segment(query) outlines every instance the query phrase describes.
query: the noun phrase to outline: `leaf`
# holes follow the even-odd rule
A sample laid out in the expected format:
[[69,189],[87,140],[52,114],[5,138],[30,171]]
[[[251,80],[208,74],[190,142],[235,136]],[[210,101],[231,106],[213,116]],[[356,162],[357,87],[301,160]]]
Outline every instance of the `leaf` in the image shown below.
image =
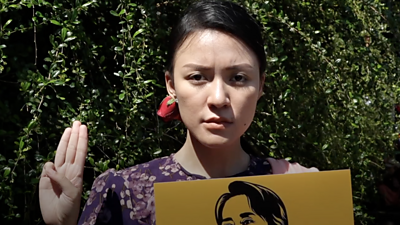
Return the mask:
[[154,83],[156,81],[154,80],[147,80],[143,82],[145,84],[150,83]]
[[119,99],[122,100],[125,98],[125,93],[121,93],[119,96]]
[[38,163],[39,162],[44,160],[44,156],[39,154],[35,154],[35,159]]
[[76,39],[76,36],[71,36],[73,37],[67,37],[69,38],[65,39],[65,42],[68,42],[73,40]]
[[173,99],[172,97],[169,101],[168,99],[167,106],[168,106],[174,103],[175,101],[174,97]]
[[27,91],[31,84],[30,82],[22,82],[21,85],[21,87],[23,91]]
[[50,20],[51,23],[55,25],[61,26],[61,23],[55,20]]
[[162,151],[163,150],[159,149],[157,150],[152,154],[156,155],[159,155]]
[[32,127],[33,126],[36,124],[36,120],[34,119],[32,119],[28,126],[28,130],[30,130]]
[[59,45],[58,48],[61,48],[69,46],[65,43],[63,43]]
[[12,19],[10,19],[3,25],[3,29],[5,29],[7,25],[9,25],[12,21]]
[[10,173],[11,171],[10,167],[5,167],[4,170],[3,177],[7,177]]
[[19,150],[22,150],[24,146],[24,141],[22,137],[19,144]]
[[100,65],[103,61],[104,63],[105,57],[106,56],[101,56],[101,57],[99,61]]
[[134,33],[133,38],[134,38],[138,35],[144,31],[145,30],[141,28],[139,29]]
[[118,17],[119,17],[118,13],[113,10],[110,11],[111,15]]
[[268,61],[273,62],[279,61],[278,60],[278,58],[277,57],[273,57]]
[[63,41],[65,40],[67,33],[67,28],[63,27],[65,28],[62,28],[61,36]]
[[152,92],[144,96],[144,98],[147,98],[155,94],[153,93],[155,92]]
[[[51,76],[54,77],[55,77],[59,75],[60,74],[60,70],[57,70],[53,72],[55,73]],[[54,82],[56,81],[55,79]]]
[[82,7],[87,7],[93,3],[93,0],[92,2],[88,2],[82,5]]
[[328,144],[324,144],[322,147],[322,150],[324,150],[330,146]]
[[44,17],[42,13],[40,11],[36,11],[35,14],[40,17],[43,18]]
[[70,18],[71,21],[75,21],[77,17],[78,11],[75,9],[73,9],[72,14]]
[[88,158],[88,159],[91,165],[94,166],[95,166],[94,159],[91,157]]

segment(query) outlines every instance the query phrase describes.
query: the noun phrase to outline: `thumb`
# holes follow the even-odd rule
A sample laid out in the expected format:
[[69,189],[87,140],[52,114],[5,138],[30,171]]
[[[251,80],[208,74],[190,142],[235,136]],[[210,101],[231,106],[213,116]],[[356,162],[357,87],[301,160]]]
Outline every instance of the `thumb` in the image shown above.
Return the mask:
[[61,190],[63,194],[72,199],[76,198],[76,197],[79,193],[79,189],[74,186],[69,179],[67,179],[64,175],[57,172],[53,163],[49,162],[45,164],[44,169],[46,174],[50,179],[52,181],[52,185],[57,185]]

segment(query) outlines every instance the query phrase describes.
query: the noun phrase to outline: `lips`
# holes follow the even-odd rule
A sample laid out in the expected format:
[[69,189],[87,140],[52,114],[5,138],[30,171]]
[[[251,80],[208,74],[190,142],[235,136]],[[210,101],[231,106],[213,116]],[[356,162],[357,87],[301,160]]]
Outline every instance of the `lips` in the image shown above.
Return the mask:
[[214,117],[210,118],[204,121],[207,123],[232,123],[232,121],[226,118],[222,117]]
[[232,121],[226,118],[218,117],[214,117],[209,119],[208,119],[204,121],[204,124],[206,128],[213,130],[221,130],[226,129],[231,123],[232,125]]

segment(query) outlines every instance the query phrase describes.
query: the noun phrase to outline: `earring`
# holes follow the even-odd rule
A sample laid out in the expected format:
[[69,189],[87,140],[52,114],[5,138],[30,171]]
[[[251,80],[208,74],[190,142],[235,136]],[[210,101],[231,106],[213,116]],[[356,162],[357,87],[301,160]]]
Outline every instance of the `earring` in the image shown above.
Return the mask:
[[168,122],[174,120],[181,120],[178,105],[177,106],[178,101],[177,99],[170,97],[172,96],[166,96],[168,97],[164,98],[159,107],[158,112],[157,110],[157,115],[161,117],[165,122]]

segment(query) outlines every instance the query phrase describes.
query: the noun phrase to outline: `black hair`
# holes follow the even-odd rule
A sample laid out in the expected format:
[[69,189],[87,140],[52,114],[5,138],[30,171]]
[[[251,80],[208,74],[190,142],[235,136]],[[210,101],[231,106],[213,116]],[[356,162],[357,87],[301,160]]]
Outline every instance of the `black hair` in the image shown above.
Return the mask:
[[230,198],[240,195],[244,195],[247,197],[249,206],[255,214],[259,216],[270,225],[288,225],[288,219],[286,210],[285,206],[283,202],[277,194],[271,190],[261,185],[248,182],[240,181],[234,181],[229,184],[229,192],[222,195],[218,200],[216,204],[215,211],[215,218],[218,225],[222,225],[223,221],[223,210],[226,203]]
[[255,19],[242,7],[235,3],[227,1],[209,0],[202,0],[194,3],[186,9],[183,16],[171,32],[167,61],[168,71],[173,74],[174,60],[176,52],[190,34],[196,31],[208,29],[217,30],[233,36],[245,44],[248,48],[254,52],[257,57],[259,64],[260,75],[263,74],[266,68],[266,55],[264,49],[264,42],[262,36],[261,27]]

